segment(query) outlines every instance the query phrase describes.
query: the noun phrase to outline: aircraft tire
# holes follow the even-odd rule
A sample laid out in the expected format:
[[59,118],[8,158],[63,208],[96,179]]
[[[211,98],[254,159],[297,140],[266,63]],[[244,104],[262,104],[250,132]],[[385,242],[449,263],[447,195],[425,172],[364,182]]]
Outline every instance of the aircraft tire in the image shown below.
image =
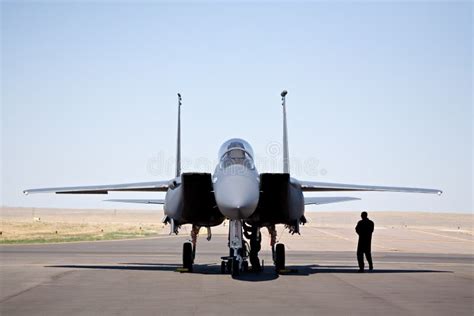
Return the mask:
[[275,268],[277,273],[280,271],[285,269],[285,248],[284,244],[280,244],[280,243],[276,245],[275,254]]
[[232,262],[231,267],[231,273],[233,277],[241,275],[240,274],[239,264],[238,260],[234,259],[229,260]]
[[193,253],[192,244],[189,242],[187,242],[183,244],[183,251],[182,256],[183,264],[183,268],[189,270],[187,271],[192,272],[193,268]]

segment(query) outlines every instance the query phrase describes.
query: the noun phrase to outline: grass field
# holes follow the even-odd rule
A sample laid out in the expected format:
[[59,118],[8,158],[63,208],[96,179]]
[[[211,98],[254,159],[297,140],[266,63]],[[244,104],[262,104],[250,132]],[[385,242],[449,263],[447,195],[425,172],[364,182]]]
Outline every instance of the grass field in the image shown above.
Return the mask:
[[162,225],[147,225],[141,226],[122,224],[85,224],[57,222],[35,222],[31,223],[17,222],[2,222],[1,229],[2,233],[0,241],[0,244],[35,243],[54,242],[89,241],[148,237],[157,235],[161,230]]
[[162,211],[143,211],[85,210],[34,209],[19,208],[2,208],[0,230],[0,244],[33,243],[87,241],[138,238],[155,236],[163,231],[164,226],[161,222]]

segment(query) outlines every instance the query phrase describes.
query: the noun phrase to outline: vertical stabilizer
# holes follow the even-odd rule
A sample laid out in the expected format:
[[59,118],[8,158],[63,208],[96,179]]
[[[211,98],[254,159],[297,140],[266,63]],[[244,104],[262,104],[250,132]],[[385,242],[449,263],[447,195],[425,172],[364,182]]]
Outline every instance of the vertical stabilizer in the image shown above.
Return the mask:
[[181,128],[180,119],[182,99],[180,93],[178,93],[178,111],[177,132],[177,142],[176,163],[176,177],[179,177],[181,174]]
[[283,172],[290,174],[289,157],[288,141],[287,128],[286,107],[286,96],[288,92],[284,89],[281,93],[282,100],[283,116]]

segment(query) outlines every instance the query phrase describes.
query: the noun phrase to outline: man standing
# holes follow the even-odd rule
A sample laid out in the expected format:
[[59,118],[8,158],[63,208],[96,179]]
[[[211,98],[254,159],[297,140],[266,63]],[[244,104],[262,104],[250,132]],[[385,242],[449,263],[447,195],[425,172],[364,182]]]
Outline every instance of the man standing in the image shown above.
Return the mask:
[[252,266],[252,272],[261,272],[262,270],[259,259],[258,254],[261,249],[261,235],[260,228],[256,225],[249,225],[244,222],[244,235],[250,242],[249,260]]
[[369,271],[373,271],[373,266],[371,254],[371,243],[372,235],[374,228],[374,222],[368,219],[368,215],[365,211],[361,213],[362,220],[359,221],[355,229],[359,237],[358,245],[357,250],[357,257],[359,268],[359,272],[364,272],[364,253],[369,265]]

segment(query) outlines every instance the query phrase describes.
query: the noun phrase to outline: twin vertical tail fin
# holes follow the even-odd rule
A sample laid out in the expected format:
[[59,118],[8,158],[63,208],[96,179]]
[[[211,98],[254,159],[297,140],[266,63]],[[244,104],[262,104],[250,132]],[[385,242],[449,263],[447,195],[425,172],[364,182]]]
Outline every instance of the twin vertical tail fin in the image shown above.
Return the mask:
[[287,128],[286,107],[286,96],[288,92],[284,89],[281,93],[282,100],[283,116],[283,172],[288,174],[290,173],[289,158],[288,139]]
[[[286,105],[286,96],[288,92],[284,89],[281,93],[282,100],[283,118],[283,172],[290,174],[289,156],[288,139],[287,128]],[[177,133],[177,140],[176,163],[176,177],[179,177],[181,174],[181,119],[180,121],[181,112],[182,98],[180,93],[178,93],[178,110]]]
[[182,100],[181,95],[182,94],[178,93],[178,111],[177,132],[177,142],[176,163],[176,177],[180,177],[181,173],[181,124],[180,120],[181,108]]

